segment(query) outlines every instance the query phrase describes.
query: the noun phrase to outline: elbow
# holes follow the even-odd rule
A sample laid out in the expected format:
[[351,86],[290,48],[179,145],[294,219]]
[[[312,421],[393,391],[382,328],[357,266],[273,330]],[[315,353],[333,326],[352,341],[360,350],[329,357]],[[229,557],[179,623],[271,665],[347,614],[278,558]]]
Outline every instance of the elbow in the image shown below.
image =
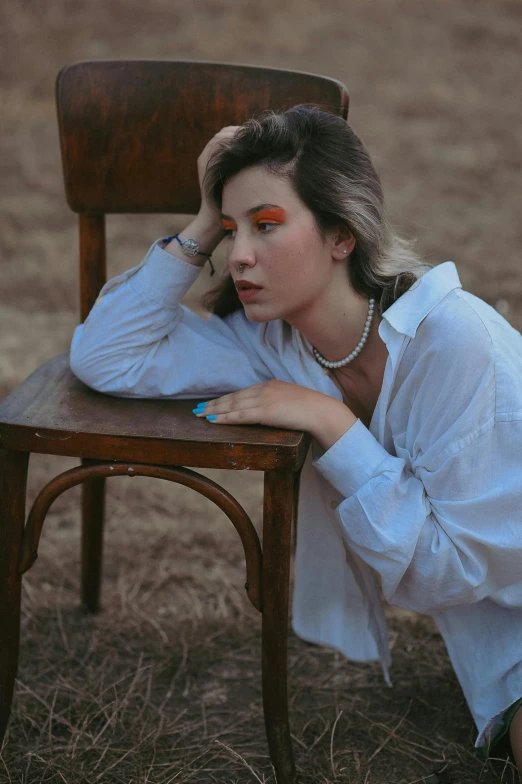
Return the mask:
[[69,359],[69,365],[72,372],[79,380],[87,386],[97,391],[105,391],[102,387],[100,380],[97,376],[95,362],[86,362],[86,359],[78,349],[71,348]]
[[73,374],[81,381],[89,387],[96,388],[92,381],[92,370],[94,366],[92,359],[89,362],[89,353],[85,349],[85,342],[83,339],[84,324],[80,324],[75,329],[71,344],[69,356],[69,366]]
[[155,395],[145,395],[137,389],[141,366],[131,367],[126,370],[122,369],[121,364],[115,356],[101,357],[94,352],[86,355],[75,347],[71,347],[69,359],[69,365],[72,372],[81,382],[91,389],[97,392],[118,397],[151,397]]
[[89,354],[83,351],[81,345],[73,343],[71,347],[69,358],[69,365],[72,372],[81,382],[90,388],[98,392],[108,394],[117,394],[118,390],[115,377],[110,377],[104,369],[103,364],[95,354]]
[[121,385],[121,372],[115,375],[114,368],[117,364],[106,348],[102,349],[92,339],[88,340],[84,332],[85,324],[80,324],[75,330],[71,344],[69,356],[69,366],[72,372],[83,384],[96,391],[101,393],[118,395]]

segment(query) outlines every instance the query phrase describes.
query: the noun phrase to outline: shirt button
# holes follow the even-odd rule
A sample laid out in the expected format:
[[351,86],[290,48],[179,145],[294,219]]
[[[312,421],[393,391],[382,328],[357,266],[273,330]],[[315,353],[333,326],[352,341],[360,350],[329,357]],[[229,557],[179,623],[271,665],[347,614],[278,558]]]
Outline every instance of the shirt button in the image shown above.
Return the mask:
[[333,499],[330,503],[330,508],[334,510],[337,508],[338,504],[338,502],[334,500]]

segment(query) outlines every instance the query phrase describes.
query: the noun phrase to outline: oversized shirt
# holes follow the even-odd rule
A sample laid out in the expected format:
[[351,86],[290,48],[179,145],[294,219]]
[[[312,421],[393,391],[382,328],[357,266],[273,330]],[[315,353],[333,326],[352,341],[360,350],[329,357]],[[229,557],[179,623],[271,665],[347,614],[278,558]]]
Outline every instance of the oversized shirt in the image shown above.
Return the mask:
[[[425,272],[383,315],[378,330],[388,352],[382,387],[369,429],[359,420],[324,453],[315,440],[304,464],[299,502],[292,622],[295,633],[305,640],[333,647],[355,661],[380,660],[388,686],[391,658],[382,600],[434,617],[478,729],[475,746],[483,746],[501,724],[503,711],[522,696],[522,335],[488,304],[462,288],[455,264],[449,260]],[[342,400],[341,391],[315,360],[309,340],[283,320],[253,324],[241,309],[226,317],[201,318],[179,303],[202,269],[167,253],[160,240],[154,242],[142,263],[106,283],[85,323],[76,328],[71,347],[71,369],[84,383],[101,392],[121,397],[187,399],[208,399],[274,378],[298,384]]]

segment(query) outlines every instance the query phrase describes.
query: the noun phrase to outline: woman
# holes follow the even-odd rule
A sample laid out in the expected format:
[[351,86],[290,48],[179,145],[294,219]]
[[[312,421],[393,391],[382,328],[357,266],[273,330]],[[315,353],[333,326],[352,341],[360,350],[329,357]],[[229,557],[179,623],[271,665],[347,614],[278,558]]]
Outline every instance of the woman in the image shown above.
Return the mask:
[[[450,260],[434,267],[422,263],[407,243],[395,237],[386,219],[380,182],[365,148],[345,121],[315,106],[300,105],[283,112],[268,111],[242,125],[223,128],[208,144],[197,161],[203,200],[198,216],[181,233],[154,243],[142,264],[106,283],[86,322],[75,330],[70,367],[83,382],[104,393],[129,397],[204,398],[193,413],[213,424],[256,424],[309,431],[314,437],[301,484],[292,627],[301,638],[335,647],[354,660],[380,659],[387,684],[390,659],[380,588],[388,602],[432,615],[443,637],[478,730],[476,748],[508,750],[522,772],[522,515],[522,452],[522,336],[486,303],[462,289],[456,268]],[[178,304],[221,239],[225,238],[229,269],[207,301],[212,317],[204,320]]]

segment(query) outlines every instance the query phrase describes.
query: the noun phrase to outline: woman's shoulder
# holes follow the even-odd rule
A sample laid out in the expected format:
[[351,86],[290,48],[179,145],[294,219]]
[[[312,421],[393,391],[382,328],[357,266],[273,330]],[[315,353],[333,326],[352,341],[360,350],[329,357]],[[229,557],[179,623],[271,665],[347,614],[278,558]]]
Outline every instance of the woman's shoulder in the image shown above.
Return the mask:
[[444,375],[446,382],[454,385],[469,384],[475,388],[487,381],[490,388],[494,389],[495,409],[496,415],[509,412],[522,412],[522,335],[500,313],[478,296],[459,288],[449,293],[422,321],[412,342],[412,353],[418,362],[426,363],[433,370]]
[[422,343],[424,349],[432,346],[453,353],[465,352],[470,349],[493,358],[496,354],[500,354],[507,345],[514,342],[522,353],[522,335],[508,323],[505,318],[481,298],[460,288],[455,288],[428,313],[419,325],[415,338],[418,343]]

